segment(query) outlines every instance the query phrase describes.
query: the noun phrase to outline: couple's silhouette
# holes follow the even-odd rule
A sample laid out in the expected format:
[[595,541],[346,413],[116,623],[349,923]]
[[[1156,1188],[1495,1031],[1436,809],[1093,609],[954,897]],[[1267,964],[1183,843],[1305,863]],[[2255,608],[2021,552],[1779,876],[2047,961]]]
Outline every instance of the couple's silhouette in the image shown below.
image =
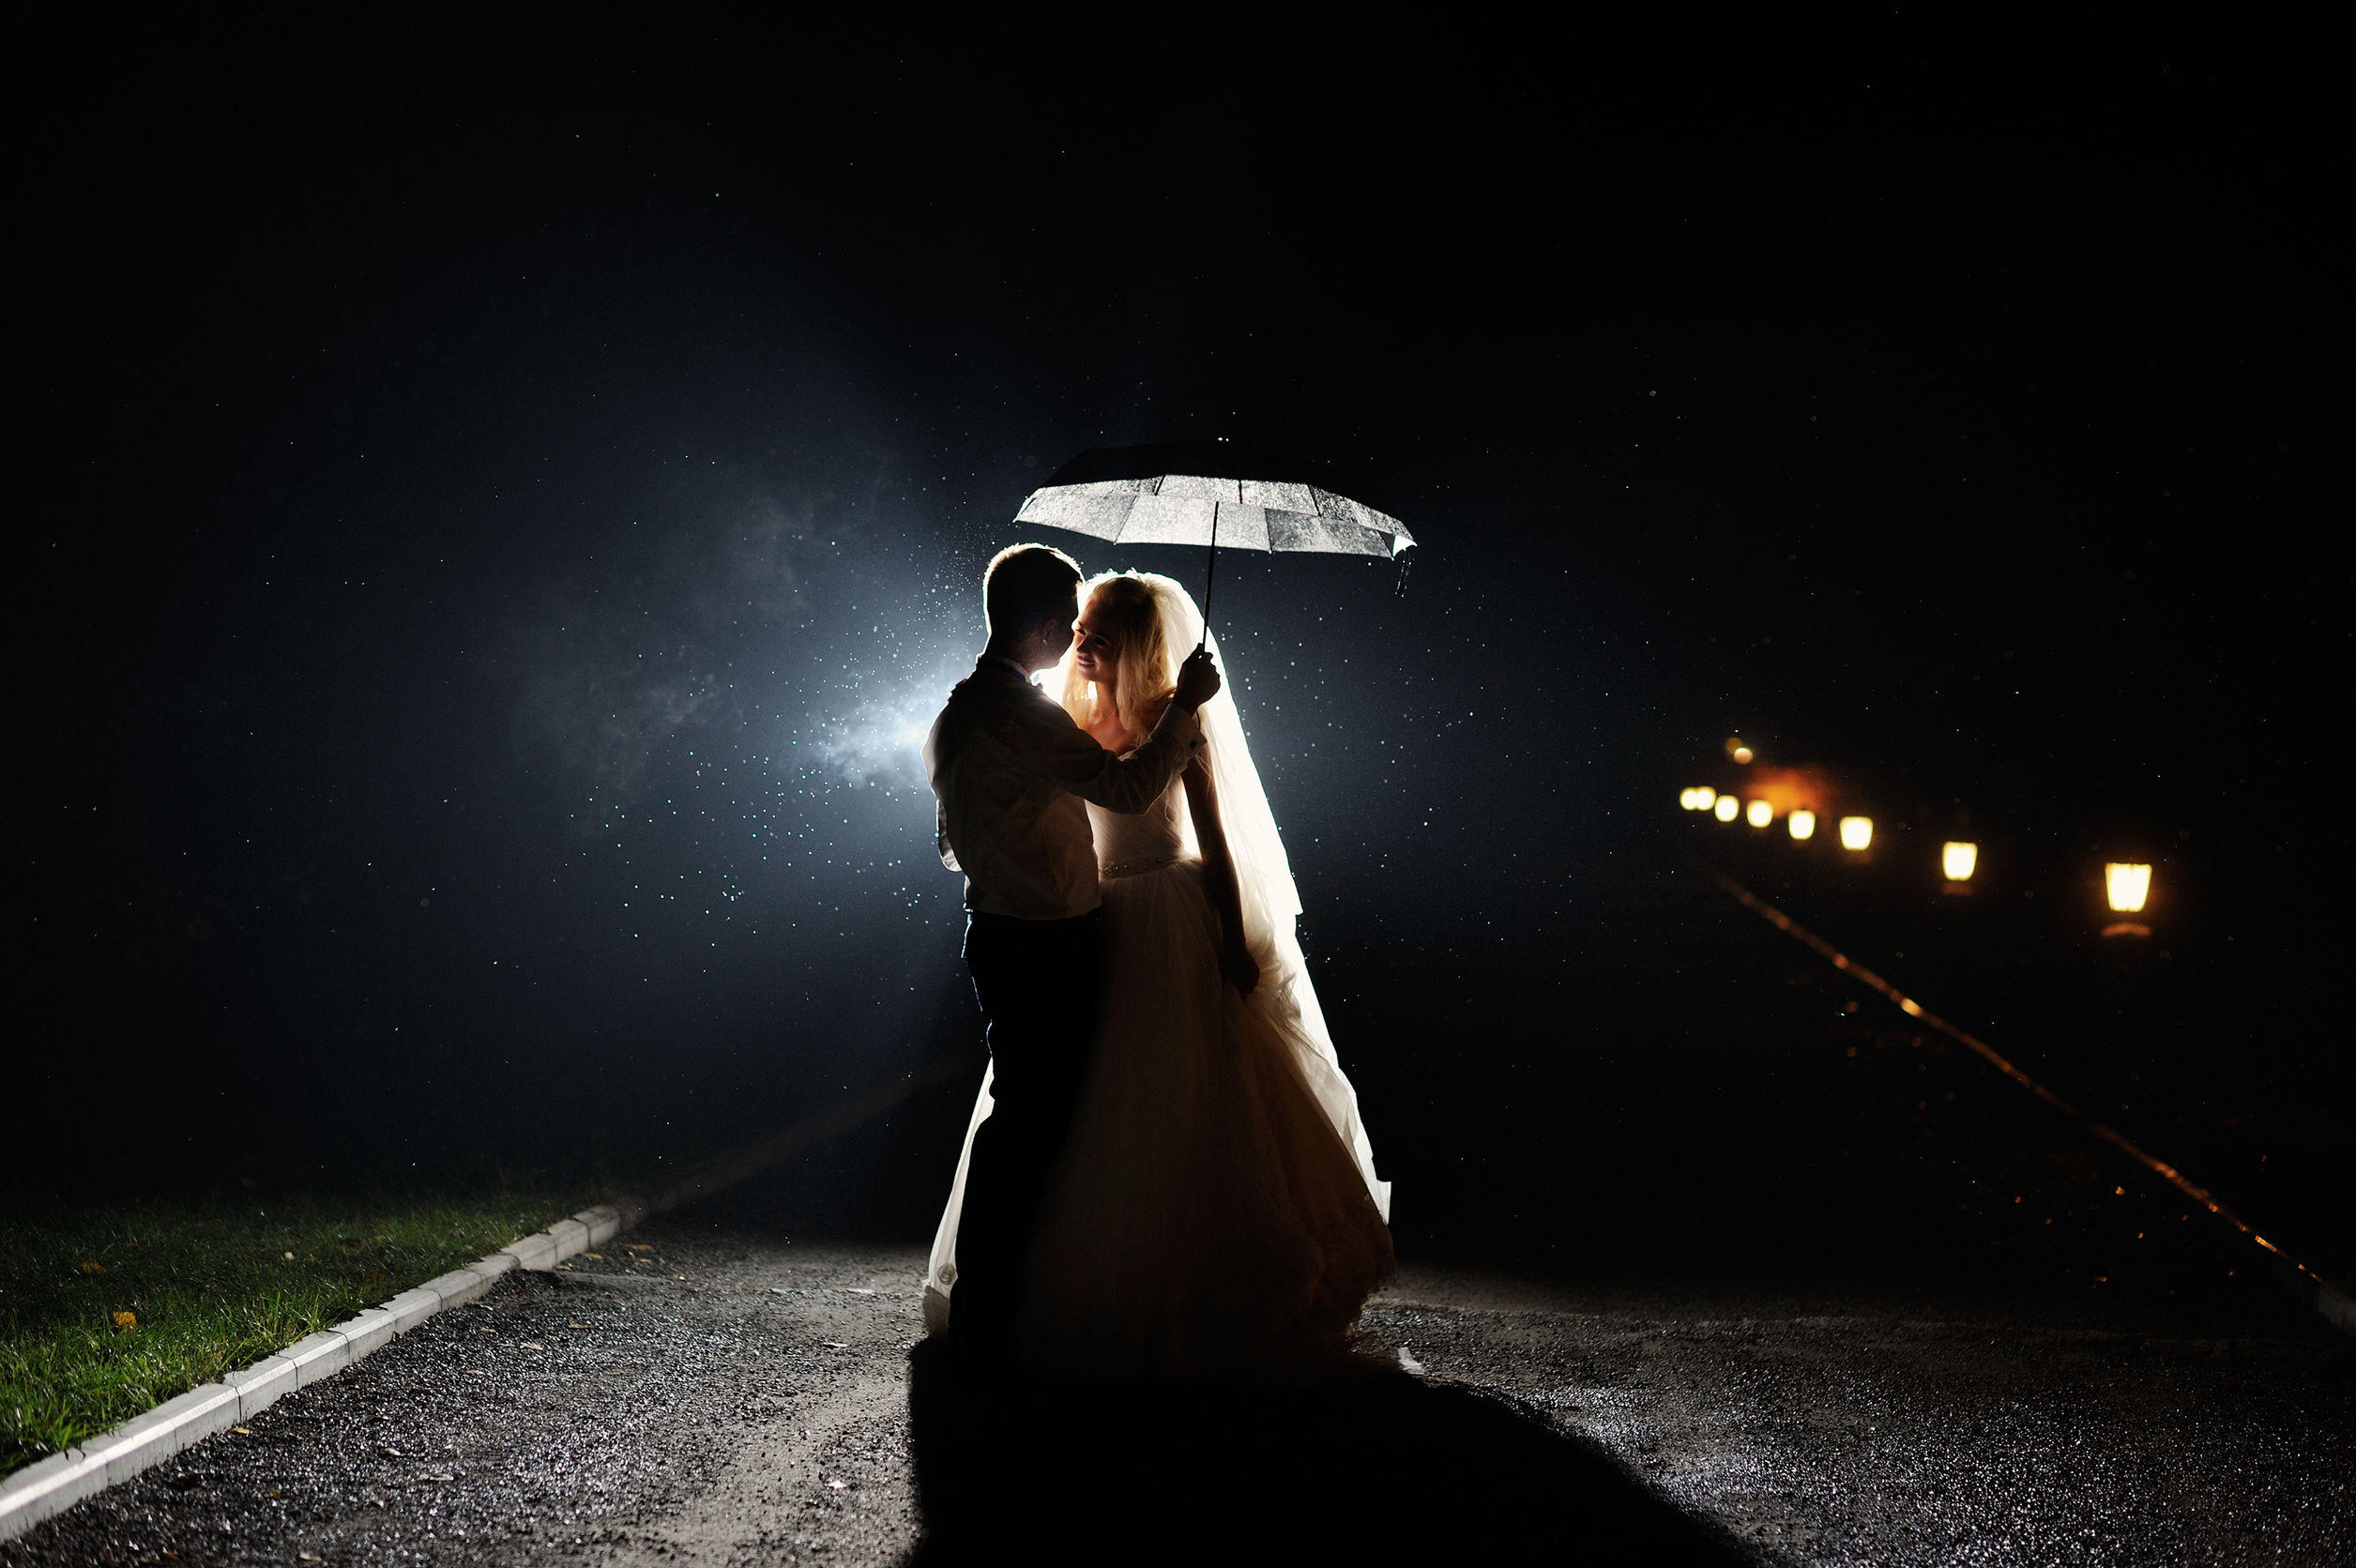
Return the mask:
[[1265,795],[1193,601],[1172,580],[1133,572],[1087,579],[1063,553],[1030,544],[1000,553],[983,580],[990,638],[973,674],[954,689],[924,744],[945,862],[966,876],[966,960],[987,1025],[991,1058],[927,1272],[927,1320],[977,1362],[1077,1378],[1314,1382],[1364,1369],[1347,1346],[1365,1297],[1391,1272],[1387,1185],[1377,1180],[1352,1088],[1339,1068],[1293,929],[1300,906]]

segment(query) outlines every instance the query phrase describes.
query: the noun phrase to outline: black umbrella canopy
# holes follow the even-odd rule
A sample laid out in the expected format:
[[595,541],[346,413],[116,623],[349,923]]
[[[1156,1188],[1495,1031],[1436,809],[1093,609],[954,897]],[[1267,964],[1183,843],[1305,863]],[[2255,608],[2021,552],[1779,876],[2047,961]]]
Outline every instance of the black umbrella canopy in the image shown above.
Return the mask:
[[1400,520],[1369,502],[1367,482],[1326,465],[1236,442],[1214,440],[1089,449],[1065,464],[1025,501],[1016,521],[1043,524],[1117,542],[1196,544],[1271,551],[1365,555],[1394,558],[1416,542]]

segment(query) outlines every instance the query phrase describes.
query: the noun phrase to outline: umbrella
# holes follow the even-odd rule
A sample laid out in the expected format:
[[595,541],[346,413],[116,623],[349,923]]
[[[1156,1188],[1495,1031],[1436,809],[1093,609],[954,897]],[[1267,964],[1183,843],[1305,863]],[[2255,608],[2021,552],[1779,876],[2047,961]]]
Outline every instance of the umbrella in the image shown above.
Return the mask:
[[1323,466],[1239,443],[1221,440],[1090,449],[1065,464],[1026,499],[1016,521],[1050,525],[1120,543],[1204,544],[1211,549],[1202,609],[1208,632],[1211,584],[1220,544],[1266,551],[1364,555],[1400,560],[1415,541],[1399,520],[1352,496],[1367,494],[1363,482]]

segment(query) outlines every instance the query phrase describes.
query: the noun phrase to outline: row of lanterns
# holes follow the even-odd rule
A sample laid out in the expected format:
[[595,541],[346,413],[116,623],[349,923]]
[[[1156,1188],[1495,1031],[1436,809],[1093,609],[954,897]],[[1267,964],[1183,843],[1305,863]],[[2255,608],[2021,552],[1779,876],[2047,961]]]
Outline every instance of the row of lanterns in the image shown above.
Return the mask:
[[[1720,822],[1733,823],[1740,816],[1756,829],[1770,828],[1774,818],[1774,805],[1764,798],[1744,801],[1705,784],[1682,790],[1679,801],[1685,810],[1710,814]],[[2105,866],[2105,891],[2110,908],[2118,914],[2142,912],[2149,899],[2152,868],[2149,863],[2111,862]],[[1948,841],[1941,845],[1941,871],[1948,884],[1967,888],[1977,867],[1978,845],[1972,842]],[[1852,852],[1863,852],[1873,843],[1874,824],[1868,815],[1844,815],[1836,821],[1841,848]],[[1818,825],[1816,812],[1797,807],[1785,816],[1790,838],[1803,842],[1813,839]]]

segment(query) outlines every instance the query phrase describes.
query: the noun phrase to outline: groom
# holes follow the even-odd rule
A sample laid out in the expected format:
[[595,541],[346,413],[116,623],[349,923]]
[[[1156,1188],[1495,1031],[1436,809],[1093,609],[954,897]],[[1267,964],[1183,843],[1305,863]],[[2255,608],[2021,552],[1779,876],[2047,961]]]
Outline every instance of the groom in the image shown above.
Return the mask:
[[1011,1359],[1026,1247],[1052,1167],[1066,1140],[1093,1034],[1098,973],[1098,867],[1085,801],[1132,814],[1154,802],[1201,743],[1195,711],[1221,688],[1210,656],[1199,650],[1181,666],[1175,697],[1146,744],[1123,758],[1105,751],[1031,682],[1032,674],[1054,665],[1071,646],[1081,571],[1066,554],[1041,545],[1014,545],[994,557],[982,580],[988,640],[973,674],[955,686],[925,741],[924,761],[936,799],[937,840],[945,865],[965,875],[968,923],[964,951],[986,1025],[994,1070],[994,1109],[974,1134],[957,1237],[951,1331],[961,1347],[993,1361]]

